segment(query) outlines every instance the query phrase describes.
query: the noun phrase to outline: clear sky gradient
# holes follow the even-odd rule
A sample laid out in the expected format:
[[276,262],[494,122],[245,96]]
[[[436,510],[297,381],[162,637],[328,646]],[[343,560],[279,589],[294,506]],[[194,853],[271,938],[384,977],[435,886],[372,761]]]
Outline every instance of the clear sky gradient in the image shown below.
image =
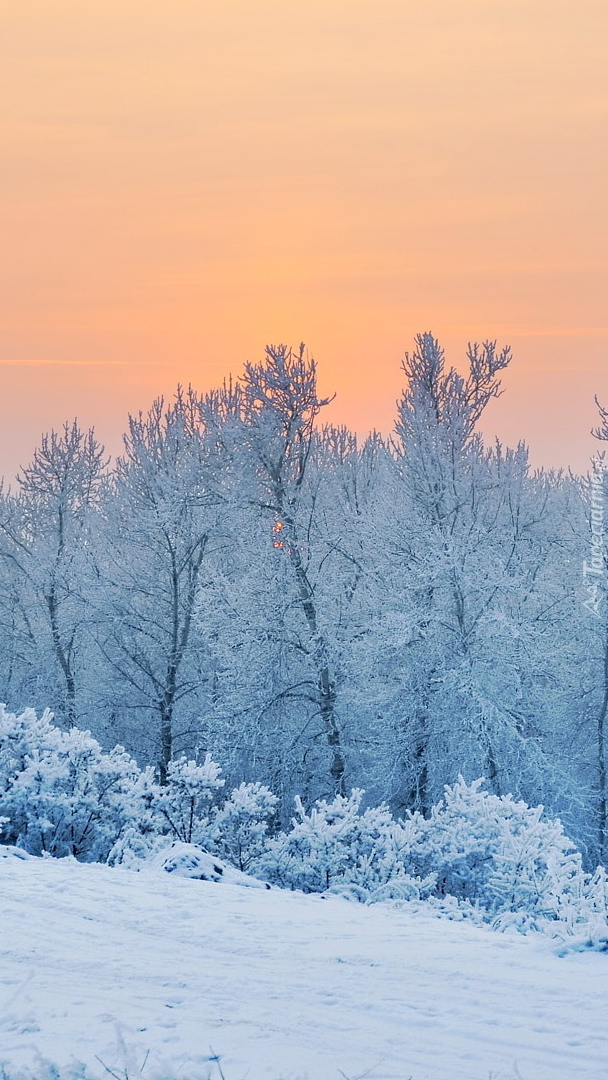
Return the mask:
[[41,432],[76,416],[116,451],[128,410],[137,411],[181,381],[205,390],[262,353],[265,343],[306,341],[319,363],[322,390],[338,394],[326,417],[358,429],[390,431],[402,380],[399,364],[415,333],[430,329],[443,341],[451,360],[461,367],[467,340],[494,339],[513,346],[514,362],[484,423],[487,436],[530,443],[533,462],[585,468],[595,445],[587,432],[595,421],[594,392],[608,405],[608,4],[603,0],[177,0],[0,0],[0,472],[8,476],[30,458]]

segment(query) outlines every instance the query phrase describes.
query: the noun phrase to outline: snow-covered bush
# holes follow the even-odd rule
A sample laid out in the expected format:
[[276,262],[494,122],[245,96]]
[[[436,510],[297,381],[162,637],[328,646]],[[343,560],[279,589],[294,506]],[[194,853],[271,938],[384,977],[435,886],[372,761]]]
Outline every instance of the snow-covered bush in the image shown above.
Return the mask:
[[374,890],[394,879],[407,878],[410,852],[417,839],[419,827],[417,822],[398,823],[392,817],[387,807],[382,806],[360,812],[363,790],[354,788],[349,797],[337,795],[331,803],[320,799],[307,814],[300,799],[296,799],[297,818],[292,819],[292,830],[270,840],[260,865],[269,878],[278,884],[311,892],[325,890],[333,886],[351,884],[367,892]]
[[202,764],[182,757],[168,764],[166,785],[159,785],[150,766],[141,770],[120,745],[106,753],[88,732],[74,728],[67,733],[55,726],[48,710],[39,718],[31,708],[16,716],[0,705],[0,840],[5,844],[14,844],[33,854],[70,855],[83,859],[135,865],[167,844],[168,839],[189,843],[195,838],[244,869],[261,855],[277,798],[261,784],[242,784],[220,808],[213,803],[224,784],[220,767],[207,752]]
[[167,832],[175,839],[188,843],[192,841],[194,833],[200,833],[208,826],[210,810],[217,792],[225,785],[225,780],[220,778],[221,768],[208,752],[200,765],[184,756],[170,762],[167,768],[167,784],[150,786],[150,810],[157,820],[159,833]]
[[165,818],[160,822],[157,806],[159,786],[155,777],[155,770],[149,766],[138,772],[129,785],[124,794],[125,825],[108,854],[107,860],[110,864],[136,868],[153,852],[166,845],[168,828]]
[[483,790],[483,779],[467,784],[461,776],[426,818],[412,813],[406,821],[395,821],[385,806],[360,811],[363,792],[355,788],[350,796],[320,801],[307,813],[298,798],[291,830],[269,840],[264,854],[255,862],[255,869],[280,885],[311,891],[331,891],[366,903],[387,899],[418,900],[430,897],[436,902],[471,905],[502,930],[512,925],[523,931],[552,919],[572,927],[581,923],[605,926],[608,909],[608,880],[602,867],[592,876],[584,873],[581,856],[567,836],[560,821],[543,818],[543,807],[532,808],[509,795],[498,796]]
[[231,862],[242,871],[255,868],[264,854],[268,839],[270,825],[276,811],[277,797],[265,786],[259,783],[242,783],[238,788],[234,789],[221,808],[217,809],[209,826],[200,830],[197,837],[203,845],[207,844]]
[[133,868],[140,868],[142,862],[168,850],[178,842],[185,846],[207,851],[210,857],[225,859],[241,871],[254,868],[252,864],[259,862],[265,850],[270,822],[278,799],[262,784],[241,784],[221,805],[214,802],[224,781],[219,775],[221,769],[208,754],[202,766],[182,759],[169,765],[167,785],[161,786],[155,781],[151,768],[143,771],[131,790],[130,824],[110,852],[109,860],[113,865],[120,864]]
[[128,822],[130,811],[130,791],[139,774],[138,766],[120,745],[105,753],[89,732],[75,729],[65,732],[53,725],[51,713],[47,710],[39,719],[31,708],[18,715],[8,713],[2,704],[0,708],[0,816],[4,819],[1,834],[3,842],[17,844],[32,854],[69,855],[88,860],[104,860]]
[[592,876],[583,870],[581,856],[565,834],[560,820],[543,819],[543,808],[484,790],[482,779],[467,784],[461,776],[426,818],[413,813],[404,821],[395,821],[386,805],[361,810],[363,790],[317,802],[308,812],[298,797],[290,830],[271,834],[278,799],[260,783],[242,783],[222,804],[217,797],[225,783],[210,753],[200,763],[181,757],[168,764],[166,785],[159,785],[151,767],[141,769],[120,745],[106,753],[88,731],[57,729],[48,710],[39,718],[31,708],[16,716],[0,704],[0,842],[39,855],[67,856],[137,866],[174,842],[196,847],[196,859],[224,859],[238,869],[283,886],[311,892],[330,890],[363,902],[427,899],[472,905],[498,928],[528,929],[549,920],[604,943],[608,936],[608,876],[601,866]]
[[210,847],[211,835],[211,815],[215,811],[214,800],[226,781],[220,777],[221,769],[208,752],[201,764],[182,756],[169,763],[167,770],[167,782],[162,785],[157,782],[151,767],[142,770],[130,789],[129,824],[109,854],[109,860],[113,865],[120,864],[134,868],[153,854],[166,848],[168,844],[177,841],[188,844],[195,840]]
[[425,820],[417,814],[412,817],[419,831],[419,840],[412,858],[419,872],[436,871],[438,895],[447,894],[476,903],[491,913],[526,911],[532,915],[563,919],[572,907],[578,910],[588,887],[588,878],[583,871],[581,857],[565,834],[560,821],[542,819],[543,807],[532,808],[509,795],[498,796],[483,790],[483,779],[468,784],[460,776],[456,784],[446,787],[443,800],[432,808],[429,818]]

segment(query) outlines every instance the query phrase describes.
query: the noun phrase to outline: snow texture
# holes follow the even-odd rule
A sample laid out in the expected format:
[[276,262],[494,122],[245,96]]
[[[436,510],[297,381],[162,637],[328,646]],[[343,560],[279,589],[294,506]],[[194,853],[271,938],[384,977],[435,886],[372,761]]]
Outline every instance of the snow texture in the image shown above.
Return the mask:
[[148,859],[148,865],[157,867],[167,872],[183,877],[204,881],[263,889],[269,889],[270,885],[242,872],[195,845],[175,840],[169,847],[163,848]]
[[227,1080],[337,1080],[365,1075],[375,1080],[607,1080],[608,1073],[608,956],[600,952],[574,952],[559,956],[557,943],[540,935],[520,935],[434,917],[419,904],[361,906],[338,897],[250,889],[186,879],[153,867],[139,872],[73,861],[15,857],[7,852],[0,864],[0,1060],[11,1074],[25,1067],[41,1069],[39,1055],[62,1065],[84,1061],[93,1077],[109,1076],[100,1062],[124,1077],[126,1045],[144,1079],[198,1080],[218,1075],[212,1054],[218,1054]]

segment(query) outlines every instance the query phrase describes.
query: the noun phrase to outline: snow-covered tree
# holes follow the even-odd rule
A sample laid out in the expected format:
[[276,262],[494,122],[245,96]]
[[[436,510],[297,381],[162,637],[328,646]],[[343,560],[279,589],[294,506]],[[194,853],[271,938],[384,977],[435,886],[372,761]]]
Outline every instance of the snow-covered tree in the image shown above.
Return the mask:
[[469,347],[467,377],[446,368],[444,354],[435,338],[422,334],[404,365],[408,383],[399,406],[396,491],[401,490],[401,527],[391,546],[394,566],[388,568],[397,608],[406,629],[400,685],[401,729],[396,731],[402,770],[401,807],[415,806],[425,812],[457,769],[472,777],[483,772],[496,795],[511,788],[530,798],[535,784],[547,777],[551,803],[561,783],[568,785],[567,771],[552,761],[554,718],[547,693],[543,702],[537,691],[539,673],[548,668],[547,640],[562,648],[556,628],[568,609],[569,584],[553,572],[564,553],[555,545],[555,481],[548,475],[530,473],[525,446],[505,451],[499,444],[487,450],[476,427],[488,403],[500,393],[499,376],[509,363],[509,350],[498,353],[493,343]]
[[163,782],[174,753],[177,734],[182,746],[199,742],[198,716],[203,708],[201,694],[208,677],[204,640],[197,633],[196,613],[208,580],[204,572],[211,547],[217,540],[222,500],[217,489],[213,446],[201,428],[195,395],[179,393],[169,409],[159,399],[147,414],[131,417],[123,455],[116,464],[111,491],[104,503],[104,523],[98,546],[99,584],[95,601],[96,637],[104,662],[105,681],[100,687],[108,709],[117,719],[120,735],[156,761]]
[[4,627],[11,630],[4,652],[4,692],[46,702],[51,699],[59,718],[68,727],[78,720],[88,664],[87,603],[87,584],[90,574],[89,553],[92,530],[107,463],[93,431],[83,432],[75,421],[44,436],[29,465],[19,474],[17,494],[3,496],[0,502],[0,575],[4,606]]
[[[492,793],[544,804],[582,848],[588,865],[606,857],[607,813],[606,716],[608,712],[606,606],[589,591],[600,571],[582,571],[593,550],[606,570],[596,534],[603,493],[587,479],[530,470],[525,447],[484,446],[478,428],[487,406],[497,395],[510,355],[489,343],[469,348],[465,375],[448,366],[436,339],[423,333],[405,362],[406,387],[399,404],[395,441],[373,435],[362,443],[344,427],[320,427],[327,401],[318,390],[316,366],[303,347],[270,346],[261,364],[246,364],[243,377],[201,397],[191,390],[130,419],[122,458],[108,471],[93,433],[83,434],[75,423],[44,438],[14,492],[0,493],[0,683],[8,701],[53,707],[61,727],[86,726],[106,747],[119,740],[165,783],[173,761],[210,752],[235,792],[260,783],[278,798],[271,832],[288,822],[296,793],[307,807],[358,786],[400,816],[413,807],[426,813],[459,771],[469,780],[484,773]],[[141,834],[156,827],[146,810],[155,782],[147,771],[135,800]],[[239,831],[240,805],[226,808],[226,834]]]
[[274,550],[281,553],[293,580],[294,598],[302,617],[303,646],[309,657],[310,673],[301,683],[299,691],[302,700],[307,700],[320,721],[330,753],[329,773],[337,791],[342,790],[345,765],[336,702],[336,670],[317,606],[310,548],[310,531],[314,509],[314,494],[307,485],[316,418],[328,400],[318,397],[316,363],[308,358],[303,344],[297,352],[283,345],[267,347],[265,363],[246,365],[242,382],[244,433],[253,471],[257,481],[252,496],[269,515],[275,537],[273,544]]

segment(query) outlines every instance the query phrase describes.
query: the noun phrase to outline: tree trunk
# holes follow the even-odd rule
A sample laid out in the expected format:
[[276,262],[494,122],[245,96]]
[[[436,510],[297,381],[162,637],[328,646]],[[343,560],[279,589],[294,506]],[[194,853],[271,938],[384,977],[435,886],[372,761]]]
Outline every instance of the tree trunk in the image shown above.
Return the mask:
[[64,678],[66,697],[66,715],[69,728],[76,726],[76,685],[69,654],[64,648],[61,639],[58,618],[58,604],[54,584],[46,597],[55,654]]
[[172,758],[172,743],[173,739],[172,724],[172,705],[168,706],[161,706],[161,752],[158,765],[159,779],[162,786],[167,784],[168,767]]
[[336,712],[336,699],[335,682],[332,678],[325,639],[319,631],[317,617],[312,588],[302,561],[295,533],[295,526],[293,520],[286,516],[285,521],[289,546],[288,553],[295,571],[296,580],[303,610],[310,633],[315,646],[314,653],[318,671],[318,680],[319,710],[326,734],[327,743],[331,753],[330,773],[336,794],[344,794],[344,784],[345,762],[341,744],[341,737]]

